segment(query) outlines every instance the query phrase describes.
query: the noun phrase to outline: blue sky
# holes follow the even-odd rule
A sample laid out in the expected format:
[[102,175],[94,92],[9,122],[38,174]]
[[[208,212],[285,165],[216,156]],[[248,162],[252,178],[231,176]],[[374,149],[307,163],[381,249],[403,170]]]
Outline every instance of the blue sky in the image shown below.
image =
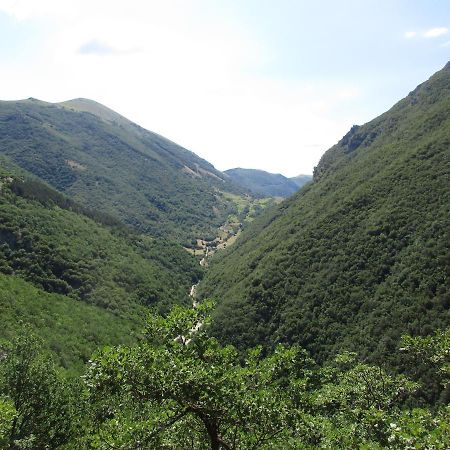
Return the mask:
[[53,102],[82,97],[97,100],[144,126],[173,140],[202,156],[222,170],[237,166],[258,168],[291,176],[301,173],[311,173],[324,151],[340,139],[354,123],[361,124],[377,116],[442,67],[450,58],[450,1],[383,1],[222,0],[126,0],[0,0],[0,99],[37,98]]

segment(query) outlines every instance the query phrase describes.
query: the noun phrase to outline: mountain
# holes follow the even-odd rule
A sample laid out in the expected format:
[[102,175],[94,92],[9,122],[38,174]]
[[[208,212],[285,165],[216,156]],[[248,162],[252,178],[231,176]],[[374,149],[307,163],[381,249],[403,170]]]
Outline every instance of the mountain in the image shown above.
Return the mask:
[[249,190],[255,194],[264,197],[288,197],[297,191],[299,186],[297,183],[280,174],[273,174],[262,170],[252,169],[235,168],[224,171],[235,183]]
[[140,232],[172,239],[187,244],[193,239],[215,234],[217,228],[224,223],[229,215],[237,211],[236,204],[227,193],[241,195],[247,192],[232,183],[229,178],[198,156],[163,137],[142,128],[106,107],[90,100],[79,99],[53,104],[34,99],[18,101],[0,101],[0,153],[8,157],[16,164],[80,203],[113,215]]
[[306,175],[300,174],[300,175],[293,177],[290,178],[290,180],[294,182],[299,188],[301,187],[312,180],[312,176],[310,175]]
[[191,287],[203,274],[197,260],[180,246],[161,239],[137,234],[108,216],[79,205],[41,182],[23,177],[23,171],[11,169],[11,165],[2,161],[0,165],[0,311],[0,338],[10,339],[28,322],[57,355],[62,365],[69,369],[80,366],[99,345],[130,343],[140,334],[143,320],[149,309],[165,312],[174,304],[190,305],[188,294]]
[[231,342],[242,348],[260,344],[271,347],[278,342],[296,342],[307,348],[318,361],[328,360],[340,350],[357,351],[361,357],[393,366],[399,364],[399,356],[393,356],[401,334],[427,334],[450,325],[450,62],[445,67],[385,113],[363,126],[355,126],[333,147],[324,154],[314,173],[314,181],[259,219],[242,233],[236,244],[214,259],[198,291],[200,295],[213,297],[218,303],[215,319],[215,333],[225,342]]

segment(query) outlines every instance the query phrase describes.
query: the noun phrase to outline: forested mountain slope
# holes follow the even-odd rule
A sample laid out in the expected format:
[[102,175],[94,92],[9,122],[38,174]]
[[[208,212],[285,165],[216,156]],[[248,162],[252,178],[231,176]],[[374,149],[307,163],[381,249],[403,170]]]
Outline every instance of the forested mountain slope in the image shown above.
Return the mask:
[[214,326],[216,335],[241,347],[263,344],[269,347],[278,342],[298,342],[322,362],[343,348],[353,350],[364,357],[397,365],[399,356],[393,356],[402,333],[426,334],[450,324],[450,63],[429,80],[418,87],[386,113],[361,127],[354,127],[340,142],[325,153],[315,171],[314,181],[245,231],[235,245],[214,259],[199,291],[203,296],[213,296],[218,302]]
[[299,186],[293,181],[283,175],[270,173],[262,170],[252,169],[235,168],[224,171],[225,175],[226,174],[236,183],[256,194],[265,197],[288,197],[297,191]]
[[56,363],[71,374],[79,374],[83,372],[85,364],[97,349],[106,345],[119,345],[136,343],[141,335],[145,316],[145,309],[137,308],[130,314],[117,314],[100,307],[75,300],[67,296],[54,293],[48,293],[19,277],[0,273],[0,344],[12,341],[20,334],[30,330],[42,339],[47,349],[54,355]]
[[67,365],[88,357],[97,346],[130,341],[133,330],[139,332],[148,307],[165,312],[174,304],[183,303],[189,305],[188,293],[192,284],[197,282],[202,272],[198,262],[178,245],[135,233],[108,216],[78,205],[39,181],[20,178],[3,165],[0,170],[0,338],[10,339],[25,323],[30,323]]
[[223,223],[236,206],[222,192],[242,193],[243,189],[232,184],[227,177],[197,155],[158,135],[142,128],[102,105],[86,99],[78,99],[58,104],[53,104],[33,99],[19,101],[0,102],[0,154],[6,155],[22,168],[32,173],[82,204],[99,209],[116,216],[139,231],[172,239],[185,243],[194,238],[209,234]]

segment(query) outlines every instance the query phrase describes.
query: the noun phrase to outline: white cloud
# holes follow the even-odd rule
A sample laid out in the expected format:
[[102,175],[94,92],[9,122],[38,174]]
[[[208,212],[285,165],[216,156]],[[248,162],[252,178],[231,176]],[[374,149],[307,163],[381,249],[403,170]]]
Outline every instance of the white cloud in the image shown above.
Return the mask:
[[139,49],[135,48],[121,48],[115,47],[103,41],[95,39],[93,39],[86,42],[80,46],[77,50],[79,54],[86,55],[106,56],[117,55],[124,55],[139,52]]
[[2,82],[0,86],[0,99],[34,97],[54,102],[79,97],[86,97],[101,102],[149,129],[157,132],[194,151],[222,169],[238,166],[259,168],[292,176],[301,173],[311,173],[322,153],[346,133],[356,118],[342,113],[342,107],[363,95],[359,88],[342,83],[328,84],[305,80],[288,81],[263,77],[258,69],[272,59],[270,51],[227,15],[227,10],[213,10],[205,0],[126,1],[107,0],[30,0],[0,0],[0,10],[12,15],[15,19],[25,21],[44,18],[49,34],[41,45],[35,64],[25,58],[2,68]]
[[408,31],[404,33],[404,37],[408,39],[414,38],[417,34],[417,32],[415,31]]
[[424,32],[423,33],[423,37],[428,38],[434,38],[442,36],[448,33],[448,28],[444,27],[435,27],[437,28],[432,28]]

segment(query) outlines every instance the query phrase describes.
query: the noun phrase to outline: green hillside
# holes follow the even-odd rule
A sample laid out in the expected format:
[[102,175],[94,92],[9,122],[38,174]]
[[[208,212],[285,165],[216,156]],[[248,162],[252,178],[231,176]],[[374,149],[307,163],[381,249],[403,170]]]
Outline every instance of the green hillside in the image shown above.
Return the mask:
[[100,104],[89,100],[79,99],[57,104],[48,103],[34,99],[19,101],[0,102],[0,154],[6,155],[18,165],[84,205],[104,211],[119,218],[139,231],[187,243],[193,238],[214,234],[217,229],[235,209],[235,204],[225,197],[221,192],[243,193],[242,189],[229,182],[227,178],[210,164],[193,153],[158,135],[142,128]]
[[[52,352],[59,366],[65,369],[70,373],[82,373],[85,364],[95,350],[105,345],[131,344],[136,342],[141,333],[145,316],[143,307],[139,309],[141,314],[127,315],[118,315],[99,307],[76,301],[64,295],[45,292],[20,278],[16,276],[0,274],[0,301],[1,319],[0,340],[11,341],[27,326],[43,339],[47,349]],[[139,308],[134,309],[138,312]]]
[[[85,215],[63,207],[52,199],[43,185],[35,182],[5,182],[2,187],[0,206],[1,272],[8,274],[12,273],[22,277],[50,292],[56,292],[110,309],[127,309],[130,303],[143,304],[147,306],[159,304],[173,304],[186,297],[189,287],[200,275],[198,263],[179,246],[155,239],[131,233],[124,228],[103,226]],[[31,194],[27,194],[27,184],[31,184]]]
[[266,197],[287,197],[298,191],[298,185],[293,181],[280,174],[274,174],[261,170],[251,169],[235,168],[224,171],[235,183],[242,186],[259,196]]
[[66,366],[78,364],[100,345],[131,341],[133,333],[140,330],[148,308],[165,312],[174,304],[190,304],[188,296],[190,287],[201,277],[202,271],[197,261],[180,246],[163,240],[137,234],[119,223],[115,219],[77,204],[40,182],[16,176],[17,171],[3,163],[0,172],[0,283],[1,321],[0,338],[10,339],[24,324],[30,322]]
[[362,357],[393,365],[399,364],[399,357],[394,355],[401,333],[426,334],[450,325],[450,64],[413,91],[386,113],[362,126],[353,128],[340,142],[325,153],[315,171],[313,181],[246,230],[235,245],[213,259],[211,266],[199,289],[201,295],[214,297],[219,303],[215,316],[214,333],[223,340],[246,348],[260,343],[270,348],[278,342],[296,342],[307,348],[318,361],[328,360],[339,351],[346,349],[358,352]]

